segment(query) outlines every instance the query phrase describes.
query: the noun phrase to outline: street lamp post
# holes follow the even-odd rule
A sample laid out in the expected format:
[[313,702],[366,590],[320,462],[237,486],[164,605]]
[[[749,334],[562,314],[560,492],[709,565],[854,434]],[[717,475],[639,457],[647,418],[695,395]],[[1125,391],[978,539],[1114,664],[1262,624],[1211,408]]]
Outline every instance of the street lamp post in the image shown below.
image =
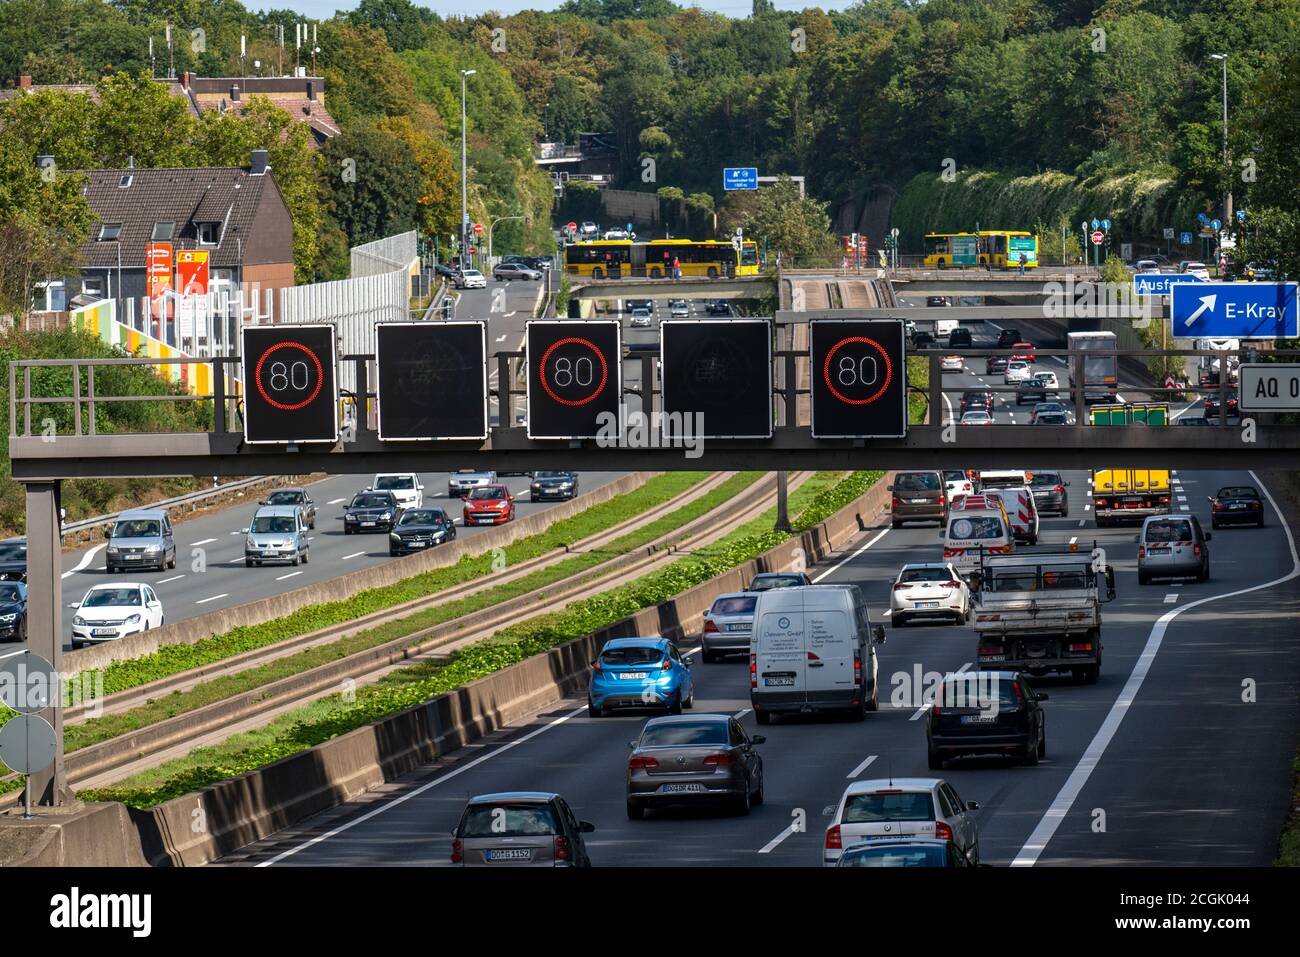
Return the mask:
[[467,268],[466,250],[468,247],[466,230],[467,218],[467,159],[466,136],[466,77],[476,74],[477,70],[460,70],[462,85],[461,137],[462,141],[461,161],[462,171],[462,213],[459,231],[460,243],[461,269]]
[[1225,53],[1210,54],[1211,59],[1221,62],[1222,72],[1222,140],[1223,160],[1226,174],[1224,199],[1223,204],[1223,222],[1225,226],[1231,221],[1233,217],[1231,183],[1231,172],[1229,164],[1228,127],[1227,61],[1229,55]]
[[494,226],[500,222],[510,220],[520,220],[524,219],[524,215],[515,215],[509,216],[499,217],[491,221],[488,231],[488,247],[487,254],[489,262],[491,262],[492,256],[492,237]]

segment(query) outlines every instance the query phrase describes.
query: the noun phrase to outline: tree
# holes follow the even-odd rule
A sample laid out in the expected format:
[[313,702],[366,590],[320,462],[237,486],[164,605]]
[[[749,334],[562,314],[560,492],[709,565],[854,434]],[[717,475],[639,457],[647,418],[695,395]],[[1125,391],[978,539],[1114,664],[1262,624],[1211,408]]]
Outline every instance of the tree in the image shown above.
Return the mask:
[[349,245],[357,245],[416,228],[419,216],[418,203],[422,186],[421,170],[410,148],[399,136],[370,124],[362,123],[328,142],[322,151],[327,174],[326,181],[331,215],[348,237]]
[[184,99],[171,95],[165,85],[155,82],[145,73],[134,75],[120,73],[102,78],[98,85],[98,99],[90,122],[95,162],[107,168],[126,167],[130,158],[140,167],[179,167],[195,165],[197,157],[191,144],[197,122]]
[[408,0],[362,0],[356,9],[346,16],[348,21],[355,25],[366,26],[383,32],[392,51],[398,53],[423,46],[427,27],[437,21],[437,16],[431,11],[423,7],[417,7]]
[[826,205],[801,196],[798,185],[788,177],[782,176],[776,184],[758,191],[724,227],[729,231],[736,226],[743,227],[746,237],[788,258],[817,258],[834,256],[837,241],[830,231],[830,219],[826,211]]

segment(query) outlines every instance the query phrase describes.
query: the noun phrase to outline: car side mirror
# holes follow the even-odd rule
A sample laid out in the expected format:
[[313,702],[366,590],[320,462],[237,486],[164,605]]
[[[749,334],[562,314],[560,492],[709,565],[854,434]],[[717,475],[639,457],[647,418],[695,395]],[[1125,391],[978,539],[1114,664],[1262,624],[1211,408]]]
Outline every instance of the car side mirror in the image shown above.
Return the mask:
[[250,528],[247,527],[240,530],[241,534],[247,534],[250,532]]
[[70,603],[69,607],[73,609],[77,609],[81,606],[81,602],[74,602]]
[[263,506],[267,505],[267,501],[265,500],[259,500],[257,504]]
[[755,735],[751,738],[751,742],[756,745],[765,743],[767,739],[764,735]]
[[579,833],[591,833],[596,830],[595,825],[589,822],[581,821],[579,824]]
[[693,663],[693,658],[690,656],[685,656],[681,659],[684,665],[689,668]]
[[891,484],[886,487],[886,490],[891,492],[895,490],[895,486]]
[[631,740],[627,742],[630,749],[635,749],[637,746],[637,741]]
[[1141,538],[1140,533],[1134,536],[1133,540],[1135,544],[1141,544]]
[[1044,692],[1037,692],[1035,695],[1035,701],[1044,701],[1049,700],[1049,695]]
[[966,804],[966,809],[971,811],[978,810],[981,806],[975,801],[967,801]]

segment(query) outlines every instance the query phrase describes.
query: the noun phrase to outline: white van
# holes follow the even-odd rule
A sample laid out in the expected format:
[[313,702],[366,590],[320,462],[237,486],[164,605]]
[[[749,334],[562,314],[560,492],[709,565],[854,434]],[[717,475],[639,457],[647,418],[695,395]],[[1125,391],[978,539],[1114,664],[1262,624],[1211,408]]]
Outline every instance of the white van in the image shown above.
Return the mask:
[[934,325],[936,339],[943,339],[949,337],[953,331],[959,328],[960,324],[958,320],[954,319],[936,319]]
[[963,496],[954,501],[945,527],[941,534],[943,538],[943,560],[951,563],[963,576],[969,578],[980,570],[981,555],[1010,554],[1014,552],[1015,540],[1008,516],[999,499],[981,494],[974,496]]
[[750,700],[759,724],[768,724],[775,714],[823,711],[846,711],[860,721],[867,711],[878,710],[879,694],[875,645],[885,641],[883,628],[871,624],[865,599],[856,584],[837,584],[779,588],[761,592],[755,607],[750,659]]
[[1005,488],[983,489],[982,494],[1001,499],[1010,523],[1013,534],[1017,541],[1022,541],[1032,545],[1037,543],[1039,532],[1039,515],[1031,489],[1026,486],[1015,488]]

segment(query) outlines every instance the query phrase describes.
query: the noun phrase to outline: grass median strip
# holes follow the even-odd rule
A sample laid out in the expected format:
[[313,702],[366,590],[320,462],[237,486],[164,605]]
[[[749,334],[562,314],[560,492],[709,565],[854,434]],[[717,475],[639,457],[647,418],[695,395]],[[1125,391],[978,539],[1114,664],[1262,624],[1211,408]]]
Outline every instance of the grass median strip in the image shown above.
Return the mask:
[[441,623],[462,619],[471,627],[473,614],[563,579],[635,549],[702,516],[733,498],[759,478],[758,473],[744,473],[730,478],[713,491],[593,552],[579,552],[561,561],[490,589],[444,603],[233,674],[220,676],[128,710],[107,714],[64,728],[65,751],[70,752],[255,689]]
[[[257,731],[235,735],[215,747],[195,749],[191,754],[128,778],[114,786],[80,791],[83,800],[114,800],[143,809],[219,781],[234,777],[418,704],[666,600],[756,556],[790,536],[771,530],[771,511],[716,542],[636,580],[570,604],[563,611],[534,617],[500,630],[489,639],[470,645],[445,661],[422,662],[390,673],[382,681],[355,689],[353,701],[336,695],[284,714]],[[865,491],[881,477],[881,472],[830,473],[819,473],[789,496],[796,534],[815,525]]]

